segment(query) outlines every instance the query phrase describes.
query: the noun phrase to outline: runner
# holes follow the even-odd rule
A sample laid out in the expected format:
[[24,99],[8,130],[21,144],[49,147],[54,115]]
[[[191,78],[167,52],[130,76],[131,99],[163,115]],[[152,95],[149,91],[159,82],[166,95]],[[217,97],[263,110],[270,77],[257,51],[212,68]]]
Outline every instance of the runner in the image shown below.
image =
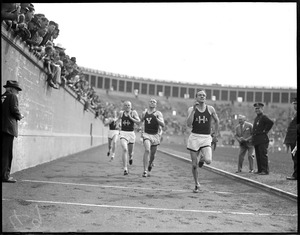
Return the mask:
[[134,123],[138,124],[140,121],[140,119],[136,110],[132,110],[132,105],[130,101],[125,101],[123,105],[123,110],[120,111],[118,119],[121,122],[120,139],[122,150],[122,156],[124,171],[124,175],[128,175],[129,172],[127,162],[129,157],[129,164],[132,165],[133,161],[133,153],[136,136],[134,130]]
[[113,113],[110,113],[110,116],[104,119],[104,125],[109,127],[108,136],[108,149],[107,156],[110,156],[111,153],[111,161],[114,159],[115,155],[116,146],[118,138],[119,132],[119,127],[117,124],[117,120],[118,120],[116,111],[113,111]]
[[[165,125],[162,113],[160,111],[156,110],[157,105],[157,101],[154,99],[150,99],[149,104],[149,110],[146,109],[142,114],[141,122],[144,122],[142,133],[142,137],[145,150],[143,157],[143,164],[144,168],[143,177],[147,177],[153,166],[153,163],[157,149],[157,147],[160,143],[161,139],[162,129]],[[149,157],[150,155],[150,159],[149,161]]]
[[[202,154],[198,163],[199,167],[202,167],[204,163],[209,164],[212,162],[212,150],[211,146],[212,140],[218,136],[219,132],[219,119],[213,106],[208,105],[205,103],[206,99],[206,92],[203,90],[199,90],[196,95],[196,99],[194,105],[188,109],[187,126],[192,128],[192,131],[188,139],[187,148],[190,152],[191,157],[192,161],[192,172],[195,183],[195,187],[194,192],[200,192],[200,184],[198,178],[197,159],[200,153]],[[211,123],[212,117],[215,122],[215,126],[214,131],[211,130]],[[212,131],[214,134],[214,136],[211,135]]]

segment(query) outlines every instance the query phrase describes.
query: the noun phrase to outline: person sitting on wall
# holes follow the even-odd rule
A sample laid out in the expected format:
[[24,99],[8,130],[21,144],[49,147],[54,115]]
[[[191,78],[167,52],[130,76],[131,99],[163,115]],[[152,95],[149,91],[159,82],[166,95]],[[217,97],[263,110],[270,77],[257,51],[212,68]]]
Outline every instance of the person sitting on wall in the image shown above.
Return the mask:
[[39,28],[37,32],[31,39],[32,42],[31,49],[35,55],[39,58],[41,58],[45,48],[43,46],[39,46],[39,45],[42,41],[47,31],[46,29]]
[[12,29],[14,33],[15,36],[19,35],[21,37],[30,37],[30,33],[27,28],[27,25],[25,21],[25,16],[24,12],[30,9],[28,8],[22,9],[21,4],[19,3],[1,3],[1,18],[7,25],[7,30],[8,30]]
[[37,19],[33,18],[28,24],[28,29],[31,35],[31,37],[25,40],[28,45],[29,45],[31,49],[35,46],[38,46],[40,42],[38,39],[38,30],[39,30],[41,25]]
[[45,36],[44,36],[42,41],[39,46],[44,46],[46,45],[48,41],[52,42],[52,35],[56,27],[57,27],[57,23],[53,22],[55,21],[50,21],[48,26],[48,30]]
[[20,3],[1,3],[1,21],[5,21],[8,25],[13,23],[11,22],[18,22],[18,19],[21,13],[20,14],[21,7]]
[[53,61],[53,56],[54,48],[51,46],[47,46],[45,49],[45,54],[42,59],[44,62],[44,66],[46,67],[48,76],[47,79],[48,84],[52,87],[56,89],[58,89],[58,85],[54,83],[53,79],[54,73],[53,64],[52,59]]

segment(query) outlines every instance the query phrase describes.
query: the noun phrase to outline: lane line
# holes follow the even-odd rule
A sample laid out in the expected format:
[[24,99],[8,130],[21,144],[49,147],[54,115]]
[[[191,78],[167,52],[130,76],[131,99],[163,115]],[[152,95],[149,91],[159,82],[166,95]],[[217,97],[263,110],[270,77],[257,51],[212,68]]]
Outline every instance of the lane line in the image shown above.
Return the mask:
[[[231,178],[243,181],[249,183],[249,184],[269,192],[274,193],[282,197],[285,197],[289,199],[297,202],[298,200],[298,195],[282,190],[254,180],[240,176],[208,165],[203,165],[203,167],[213,172],[230,177]],[[177,154],[166,151],[166,150],[158,149],[158,151],[173,157],[178,158],[185,161],[191,162],[191,159],[190,159],[186,157],[179,156],[178,154],[184,154],[184,153],[177,152],[179,153]]]
[[[203,213],[224,214],[241,215],[262,216],[284,216],[291,217],[298,216],[298,214],[277,214],[261,213],[241,212],[220,211],[197,210],[181,209],[164,208],[146,207],[136,207],[126,206],[106,205],[96,204],[78,203],[68,202],[52,201],[32,200],[21,200],[24,201],[34,203],[55,204],[67,205],[82,206],[92,207],[111,208],[123,209],[142,210],[151,210],[162,211],[183,212]],[[17,200],[15,199],[7,199],[3,198],[2,201],[8,201]]]
[[[109,188],[128,189],[143,190],[158,191],[177,192],[192,192],[192,190],[188,190],[172,189],[153,188],[134,187],[123,186],[105,185],[86,184],[76,183],[61,182],[51,181],[30,180],[29,180],[20,180],[20,181],[36,183],[58,184],[64,185],[81,186],[94,187]],[[237,193],[231,192],[213,191],[202,191],[205,192],[221,194],[232,194],[236,195]],[[240,194],[254,194],[252,193],[238,193]]]

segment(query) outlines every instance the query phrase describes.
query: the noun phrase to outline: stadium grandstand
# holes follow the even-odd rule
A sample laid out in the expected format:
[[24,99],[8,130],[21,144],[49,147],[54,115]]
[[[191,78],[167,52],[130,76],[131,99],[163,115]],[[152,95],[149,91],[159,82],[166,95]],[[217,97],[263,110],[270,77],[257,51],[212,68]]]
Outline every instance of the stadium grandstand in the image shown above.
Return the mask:
[[92,87],[99,89],[138,94],[152,96],[159,96],[179,98],[193,99],[200,88],[206,90],[208,100],[216,101],[242,102],[252,103],[257,102],[264,102],[266,105],[271,104],[287,104],[291,102],[292,98],[296,96],[296,88],[265,87],[233,86],[225,86],[218,84],[185,83],[183,82],[178,83],[159,80],[149,79],[112,73],[107,72],[83,67],[80,68],[85,75],[86,79]]

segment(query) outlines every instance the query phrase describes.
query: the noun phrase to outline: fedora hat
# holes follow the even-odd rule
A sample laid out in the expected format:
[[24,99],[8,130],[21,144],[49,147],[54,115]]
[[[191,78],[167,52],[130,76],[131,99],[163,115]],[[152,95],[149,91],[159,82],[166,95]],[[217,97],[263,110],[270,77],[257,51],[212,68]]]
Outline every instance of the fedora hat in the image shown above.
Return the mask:
[[62,44],[58,43],[55,45],[54,46],[54,47],[62,50],[66,50],[67,49],[63,47]]
[[11,80],[7,80],[6,84],[3,86],[4,88],[11,87],[15,88],[20,91],[22,91],[22,90],[18,82],[19,81]]

